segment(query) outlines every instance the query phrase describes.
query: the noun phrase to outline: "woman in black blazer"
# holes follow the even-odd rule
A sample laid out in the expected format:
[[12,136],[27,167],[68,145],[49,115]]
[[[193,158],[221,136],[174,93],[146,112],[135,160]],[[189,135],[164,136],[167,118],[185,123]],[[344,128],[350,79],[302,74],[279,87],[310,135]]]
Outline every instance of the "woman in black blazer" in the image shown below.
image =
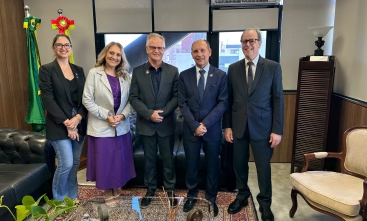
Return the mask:
[[44,106],[47,111],[46,126],[46,138],[51,141],[56,153],[58,164],[53,180],[52,186],[54,199],[63,201],[65,197],[69,197],[73,200],[77,200],[78,194],[78,190],[77,173],[80,162],[80,157],[86,132],[86,118],[87,112],[82,103],[82,97],[85,80],[84,72],[82,68],[76,65],[69,63],[69,56],[72,49],[72,45],[69,37],[63,34],[57,34],[53,40],[52,45],[56,58],[53,62],[41,66],[39,70],[39,83],[41,91],[41,96]]

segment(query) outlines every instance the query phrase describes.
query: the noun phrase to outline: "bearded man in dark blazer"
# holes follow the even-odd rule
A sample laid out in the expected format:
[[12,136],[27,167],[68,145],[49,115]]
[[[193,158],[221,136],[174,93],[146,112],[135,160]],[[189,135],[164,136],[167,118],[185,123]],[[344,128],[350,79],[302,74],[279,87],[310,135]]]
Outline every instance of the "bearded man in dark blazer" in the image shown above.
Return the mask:
[[272,157],[274,148],[280,143],[283,132],[284,106],[281,68],[279,63],[263,58],[259,54],[259,49],[261,46],[261,32],[257,29],[247,29],[242,34],[241,38],[242,48],[245,58],[229,66],[228,71],[228,108],[223,117],[222,126],[225,132],[225,138],[227,142],[234,142],[234,169],[236,177],[236,184],[238,191],[236,198],[228,207],[228,213],[233,214],[238,213],[243,207],[247,206],[248,199],[251,194],[248,184],[248,173],[249,147],[251,146],[257,170],[258,181],[260,192],[256,197],[260,207],[261,217],[263,221],[273,221],[274,217],[270,208],[272,200],[271,172],[270,161]]
[[[158,148],[162,158],[163,168],[164,188],[171,200],[174,195],[173,193],[175,186],[176,180],[173,155],[175,124],[174,112],[177,107],[177,93],[178,69],[175,67],[162,61],[165,48],[165,39],[160,34],[152,33],[148,35],[146,43],[146,51],[148,55],[148,62],[137,67],[133,71],[129,99],[131,105],[137,113],[136,126],[136,132],[141,140],[144,149],[145,167],[144,182],[147,187],[147,191],[141,202],[141,207],[147,207],[151,202],[151,196],[154,196],[157,186],[157,173],[156,169],[157,155]],[[173,202],[176,204],[177,200]]]

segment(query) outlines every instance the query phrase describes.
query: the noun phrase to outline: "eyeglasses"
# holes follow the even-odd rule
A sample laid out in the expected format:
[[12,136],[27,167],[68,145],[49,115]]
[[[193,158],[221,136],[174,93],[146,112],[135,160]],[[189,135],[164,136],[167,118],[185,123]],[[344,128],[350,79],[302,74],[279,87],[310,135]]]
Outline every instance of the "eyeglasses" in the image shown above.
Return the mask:
[[55,43],[54,46],[59,49],[63,47],[66,49],[70,49],[72,46],[72,44],[66,43],[67,44]]
[[241,40],[240,42],[245,45],[248,43],[251,45],[255,44],[256,41],[259,41],[259,39],[244,39],[246,40]]
[[157,49],[159,51],[164,51],[165,47],[159,47],[151,46],[147,46],[150,50],[155,51]]

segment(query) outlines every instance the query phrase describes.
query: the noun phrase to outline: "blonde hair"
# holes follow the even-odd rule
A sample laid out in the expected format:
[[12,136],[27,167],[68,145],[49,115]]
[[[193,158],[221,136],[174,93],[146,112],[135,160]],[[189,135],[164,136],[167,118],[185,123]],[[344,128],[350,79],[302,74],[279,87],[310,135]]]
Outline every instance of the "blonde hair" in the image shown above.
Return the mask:
[[117,76],[120,77],[122,76],[124,80],[127,80],[129,77],[129,73],[128,73],[130,66],[127,60],[123,47],[120,43],[116,42],[110,42],[109,44],[105,46],[105,47],[99,54],[97,60],[97,64],[96,62],[95,67],[105,66],[106,62],[106,55],[109,50],[112,46],[117,45],[121,50],[121,61],[115,68]]

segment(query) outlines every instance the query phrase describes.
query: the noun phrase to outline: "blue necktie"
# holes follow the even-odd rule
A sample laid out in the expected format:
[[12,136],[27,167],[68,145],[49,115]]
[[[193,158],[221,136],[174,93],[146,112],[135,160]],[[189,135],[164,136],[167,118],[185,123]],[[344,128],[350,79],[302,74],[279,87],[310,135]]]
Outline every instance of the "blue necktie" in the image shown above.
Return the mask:
[[253,62],[249,62],[247,63],[249,67],[248,68],[248,75],[247,84],[248,90],[248,94],[250,94],[253,83],[253,73],[252,68]]
[[199,70],[200,76],[198,84],[198,89],[200,100],[201,101],[203,100],[204,94],[204,78],[205,80],[204,76],[205,70]]

